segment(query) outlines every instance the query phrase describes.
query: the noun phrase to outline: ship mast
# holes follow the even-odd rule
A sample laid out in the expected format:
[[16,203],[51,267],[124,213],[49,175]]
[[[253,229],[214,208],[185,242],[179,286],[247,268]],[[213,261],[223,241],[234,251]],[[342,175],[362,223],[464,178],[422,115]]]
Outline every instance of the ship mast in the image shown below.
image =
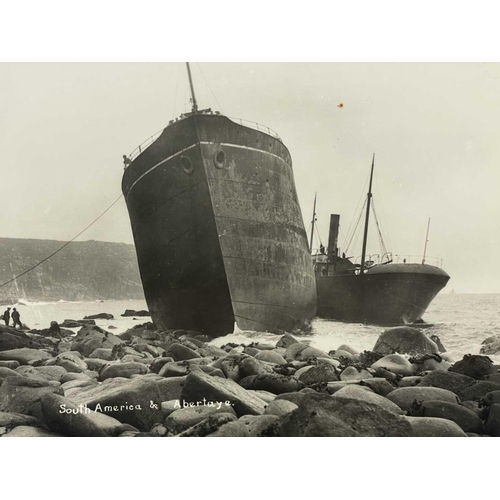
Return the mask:
[[422,260],[422,264],[425,264],[425,259],[426,251],[428,240],[429,229],[430,223],[430,217],[428,220],[428,223],[426,237],[424,248],[423,258]]
[[364,231],[362,252],[361,263],[361,274],[363,273],[365,261],[367,240],[369,219],[370,206],[372,195],[372,184],[374,165],[374,160],[375,154],[373,154],[369,186],[369,190],[367,196],[367,205],[365,223]]
[[192,112],[195,113],[198,111],[198,108],[193,85],[191,73],[190,66],[188,62],[186,62],[187,69],[190,86],[193,106],[192,104]]
[[314,233],[314,229],[316,217],[316,203],[317,191],[315,194],[313,209],[312,228],[311,233],[311,237],[310,241],[309,252],[312,253],[313,239]]

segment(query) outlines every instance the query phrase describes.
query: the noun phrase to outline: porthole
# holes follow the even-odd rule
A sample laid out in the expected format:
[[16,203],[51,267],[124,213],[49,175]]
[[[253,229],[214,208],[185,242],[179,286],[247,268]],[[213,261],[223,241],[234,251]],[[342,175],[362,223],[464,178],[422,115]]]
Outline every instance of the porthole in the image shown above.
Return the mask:
[[215,155],[214,158],[214,164],[217,168],[222,169],[224,166],[226,162],[226,158],[225,154],[223,150],[218,150]]
[[181,156],[180,161],[182,167],[185,172],[189,175],[191,175],[193,173],[194,169],[194,167],[190,159],[184,156]]

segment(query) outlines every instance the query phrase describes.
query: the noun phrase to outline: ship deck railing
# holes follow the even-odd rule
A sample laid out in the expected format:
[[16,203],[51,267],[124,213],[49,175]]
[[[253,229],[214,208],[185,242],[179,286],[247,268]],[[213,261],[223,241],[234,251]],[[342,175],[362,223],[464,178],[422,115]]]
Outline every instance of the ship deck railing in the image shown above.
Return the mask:
[[[422,255],[403,255],[393,254],[389,252],[384,254],[373,254],[365,256],[365,269],[378,265],[382,265],[391,263],[408,264],[426,264],[441,268],[443,267],[443,260],[442,258],[427,256],[424,259]],[[313,251],[312,255],[313,263],[316,264],[325,264],[328,258],[327,254],[322,254],[318,251]],[[354,264],[360,266],[361,262],[361,255],[354,258],[347,256]]]
[[[267,134],[275,138],[281,142],[283,142],[280,136],[270,128],[264,125],[244,119],[232,117],[226,117],[230,120],[241,125]],[[144,141],[126,157],[131,161],[132,161],[136,158],[152,144],[153,144],[161,134],[165,128],[163,128],[155,133]],[[169,122],[169,125],[192,115],[192,113],[187,113],[182,115],[178,118]],[[220,113],[209,110],[202,110],[197,112],[200,114],[209,114],[220,115]]]

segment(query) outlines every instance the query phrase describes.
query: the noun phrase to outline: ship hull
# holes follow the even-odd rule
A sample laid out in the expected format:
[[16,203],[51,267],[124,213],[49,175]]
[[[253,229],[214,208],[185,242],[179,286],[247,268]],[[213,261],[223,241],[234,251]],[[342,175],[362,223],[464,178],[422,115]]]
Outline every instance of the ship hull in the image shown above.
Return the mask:
[[433,266],[416,264],[389,264],[376,266],[363,275],[350,275],[317,276],[317,316],[322,318],[382,325],[395,325],[408,324],[421,321],[424,313],[434,298],[449,280],[448,274],[441,269]]
[[235,322],[240,329],[279,332],[306,328],[314,316],[316,296],[314,274],[307,246],[307,240],[295,189],[290,154],[281,141],[265,133],[239,125],[224,117],[212,115],[192,115],[169,126],[153,144],[134,160],[124,173],[122,187],[129,212],[145,296],[154,322],[159,329],[191,329],[217,337],[232,332]]

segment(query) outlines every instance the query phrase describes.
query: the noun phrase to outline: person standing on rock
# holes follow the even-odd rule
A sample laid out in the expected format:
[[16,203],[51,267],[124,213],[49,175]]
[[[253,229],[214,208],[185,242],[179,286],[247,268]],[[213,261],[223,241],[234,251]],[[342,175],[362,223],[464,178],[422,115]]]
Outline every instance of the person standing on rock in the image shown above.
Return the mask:
[[8,307],[5,311],[3,315],[3,319],[7,327],[9,325],[10,319],[10,307]]
[[17,329],[16,328],[18,324],[21,330],[22,329],[22,325],[20,321],[20,315],[16,308],[13,308],[12,314],[13,324],[13,328]]

